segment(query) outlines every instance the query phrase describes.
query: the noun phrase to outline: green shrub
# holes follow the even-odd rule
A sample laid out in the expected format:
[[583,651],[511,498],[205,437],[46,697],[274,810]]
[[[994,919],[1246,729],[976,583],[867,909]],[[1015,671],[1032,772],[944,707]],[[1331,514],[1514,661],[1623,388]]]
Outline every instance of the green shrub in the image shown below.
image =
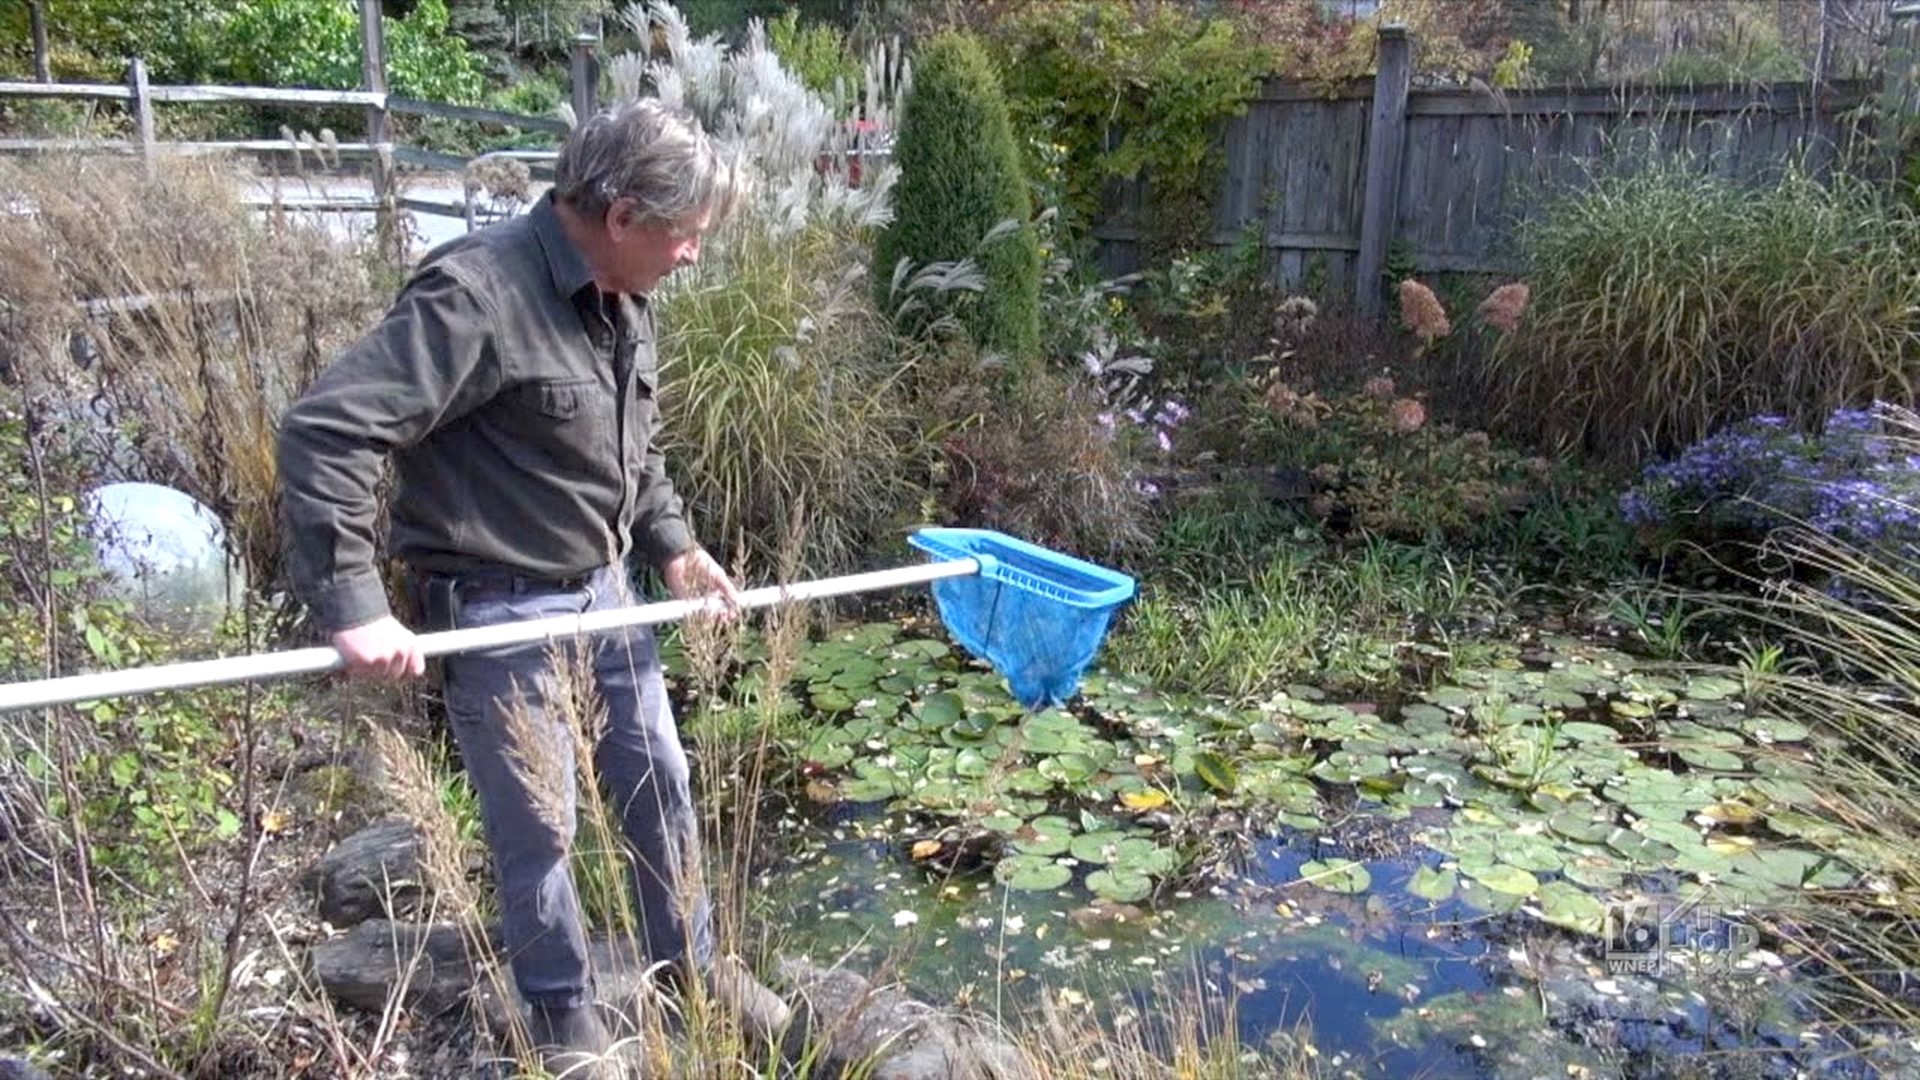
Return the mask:
[[[985,274],[985,290],[960,305],[959,316],[979,343],[1031,368],[1039,351],[1038,297],[1040,268],[1036,239],[1027,225],[1031,217],[1030,200],[999,81],[978,41],[960,32],[942,34],[920,51],[894,155],[902,174],[894,195],[895,218],[875,245],[875,288],[884,310],[889,310],[895,271],[902,259],[916,265],[973,258]],[[1009,220],[1020,227],[995,230]]]
[[[358,88],[362,80],[359,18],[356,6],[343,0],[279,0],[275,3],[242,5],[217,28],[214,55],[221,60],[219,76],[253,85],[339,89]],[[449,16],[445,0],[421,0],[405,18],[385,18],[387,66],[390,88],[399,95],[455,103],[474,103],[483,89],[484,61],[449,31]]]
[[1676,160],[1593,181],[1590,187],[1550,203],[1518,233],[1531,268],[1532,308],[1494,353],[1494,379],[1513,422],[1538,434],[1624,459],[1676,450],[1731,422],[1762,413],[1786,414],[1810,425],[1840,406],[1876,399],[1911,401],[1920,341],[1920,214],[1845,178],[1824,186],[1794,173],[1769,188],[1745,188]]
[[[92,703],[82,712],[65,708],[0,718],[0,809],[21,818],[37,811],[45,821],[25,829],[27,842],[40,848],[62,847],[90,834],[86,855],[150,890],[178,882],[176,852],[235,836],[241,823],[225,799],[232,783],[233,738],[223,719],[235,691],[213,690]],[[0,454],[11,480],[0,488],[0,679],[11,680],[164,661],[183,645],[174,633],[139,622],[126,602],[114,599],[96,559],[80,494],[93,482],[79,443],[42,413],[30,421],[11,387],[0,398]],[[0,829],[13,830],[28,823],[0,821]]]
[[813,23],[802,26],[798,9],[791,9],[767,24],[770,45],[775,54],[812,90],[822,95],[844,94],[858,96],[862,85],[863,67],[849,50],[845,36],[839,28],[830,24]]
[[1146,176],[1152,184],[1152,212],[1146,223],[1153,261],[1208,242],[1213,202],[1223,162],[1219,136],[1224,122],[1241,113],[1274,61],[1271,53],[1227,18],[1199,18],[1174,5],[1157,5],[1150,16],[1139,19],[1127,5],[1082,0],[1066,4],[1033,5],[1005,24],[995,40],[1003,52],[1010,103],[1023,130],[1045,130],[1065,150],[1068,178],[1066,208],[1072,230],[1085,231],[1100,217],[1102,194],[1110,179]]

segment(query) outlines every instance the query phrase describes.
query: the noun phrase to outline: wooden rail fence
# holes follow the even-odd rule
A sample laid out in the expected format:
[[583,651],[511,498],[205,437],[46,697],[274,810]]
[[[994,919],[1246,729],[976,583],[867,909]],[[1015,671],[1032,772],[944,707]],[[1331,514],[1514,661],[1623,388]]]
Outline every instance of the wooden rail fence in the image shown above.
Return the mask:
[[[1892,66],[1885,82],[1780,83],[1721,87],[1639,86],[1511,91],[1412,89],[1409,35],[1398,27],[1381,30],[1376,79],[1335,91],[1270,81],[1225,132],[1226,167],[1216,199],[1212,242],[1225,246],[1256,230],[1273,279],[1290,287],[1314,280],[1351,297],[1362,310],[1379,310],[1389,264],[1421,271],[1503,273],[1516,269],[1510,243],[1514,227],[1541,197],[1575,182],[1605,157],[1613,164],[1632,154],[1690,152],[1699,166],[1745,182],[1773,177],[1791,164],[1827,171],[1868,103],[1911,90]],[[1126,182],[1110,186],[1102,221],[1094,228],[1104,271],[1118,275],[1141,267],[1143,227],[1153,212],[1148,183]]]
[[[382,0],[359,0],[361,18],[362,86],[357,91],[213,85],[151,86],[143,59],[130,60],[125,84],[0,82],[0,98],[43,98],[124,103],[134,125],[132,139],[0,139],[0,153],[115,152],[138,154],[150,167],[160,155],[233,152],[262,154],[305,153],[367,162],[372,194],[360,196],[332,194],[265,200],[273,204],[306,210],[373,212],[389,251],[400,256],[399,210],[476,220],[472,188],[456,203],[405,196],[395,176],[399,167],[459,173],[475,160],[395,143],[391,116],[405,114],[485,124],[527,131],[564,134],[569,125],[558,117],[540,117],[483,108],[422,101],[389,93],[386,82]],[[308,107],[359,107],[366,110],[363,141],[280,139],[205,141],[162,141],[155,138],[154,104],[230,103]],[[573,40],[570,101],[576,117],[590,115],[598,106],[597,21],[587,17]],[[495,151],[480,157],[505,157],[525,161],[536,175],[549,171],[556,152],[543,149]]]

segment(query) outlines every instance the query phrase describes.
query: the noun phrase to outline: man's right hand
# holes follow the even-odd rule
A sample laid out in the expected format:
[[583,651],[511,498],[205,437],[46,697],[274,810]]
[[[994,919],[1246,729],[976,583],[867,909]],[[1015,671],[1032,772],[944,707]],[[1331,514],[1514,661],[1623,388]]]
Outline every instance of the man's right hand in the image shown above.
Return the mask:
[[330,639],[334,647],[345,659],[348,675],[393,681],[422,676],[425,671],[425,658],[416,635],[390,615],[367,624],[334,633]]

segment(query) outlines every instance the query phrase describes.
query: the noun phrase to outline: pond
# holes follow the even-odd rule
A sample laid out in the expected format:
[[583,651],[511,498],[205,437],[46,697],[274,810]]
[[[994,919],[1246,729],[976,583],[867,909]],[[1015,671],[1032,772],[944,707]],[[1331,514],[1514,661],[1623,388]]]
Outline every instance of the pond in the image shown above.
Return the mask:
[[1794,892],[1870,884],[1871,852],[1853,852],[1808,814],[1812,732],[1767,710],[1739,681],[1668,669],[1572,636],[1522,641],[1484,667],[1399,700],[1338,702],[1300,686],[1246,709],[1094,674],[1069,708],[1028,713],[1012,703],[992,672],[933,638],[874,623],[838,629],[800,656],[793,689],[805,723],[785,726],[797,792],[776,826],[780,842],[754,882],[751,916],[779,943],[909,984],[920,995],[1008,1016],[1048,1003],[1110,1024],[1159,1030],[1184,1000],[1231,1001],[1230,1016],[1204,1022],[1253,1046],[1311,1053],[1337,1075],[1453,1077],[1671,1075],[1667,1063],[1692,1058],[1698,1075],[1867,1077],[1908,1074],[1885,1062],[1913,1047],[1847,1048],[1804,990],[1806,961],[1759,927]]

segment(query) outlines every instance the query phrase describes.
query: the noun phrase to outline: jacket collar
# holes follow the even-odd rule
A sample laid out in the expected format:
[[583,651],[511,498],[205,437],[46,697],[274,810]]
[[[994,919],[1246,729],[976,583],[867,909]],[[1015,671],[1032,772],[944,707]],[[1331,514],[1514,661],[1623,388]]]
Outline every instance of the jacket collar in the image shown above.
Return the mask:
[[533,229],[542,246],[554,287],[561,297],[571,299],[593,284],[593,275],[585,260],[563,228],[553,196],[551,192],[537,202],[529,213]]

